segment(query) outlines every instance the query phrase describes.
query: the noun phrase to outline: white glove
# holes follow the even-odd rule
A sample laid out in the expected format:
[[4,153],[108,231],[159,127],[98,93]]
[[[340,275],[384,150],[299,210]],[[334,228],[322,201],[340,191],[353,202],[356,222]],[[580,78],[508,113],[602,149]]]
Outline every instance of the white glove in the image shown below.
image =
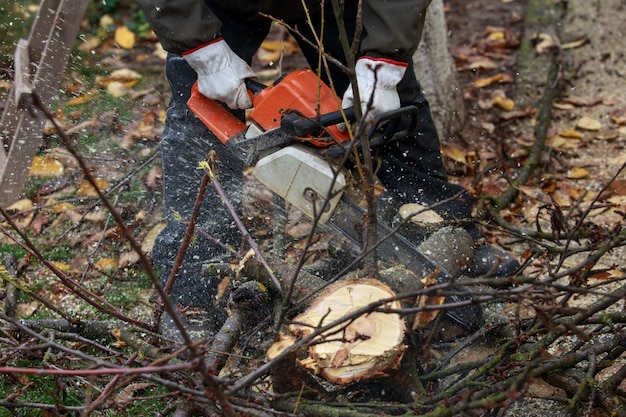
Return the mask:
[[208,44],[183,55],[185,59],[198,74],[198,90],[206,97],[226,103],[232,109],[246,109],[252,107],[252,101],[247,91],[244,80],[256,76],[248,64],[233,52],[226,42],[220,38]]
[[[367,122],[371,122],[375,116],[381,113],[394,110],[400,108],[400,100],[396,88],[398,84],[404,76],[408,65],[404,63],[382,58],[361,57],[357,62],[355,69],[361,103],[361,108]],[[352,86],[349,87],[344,94],[342,102],[343,109],[354,106],[354,98]],[[368,109],[368,104],[371,100],[371,108]]]

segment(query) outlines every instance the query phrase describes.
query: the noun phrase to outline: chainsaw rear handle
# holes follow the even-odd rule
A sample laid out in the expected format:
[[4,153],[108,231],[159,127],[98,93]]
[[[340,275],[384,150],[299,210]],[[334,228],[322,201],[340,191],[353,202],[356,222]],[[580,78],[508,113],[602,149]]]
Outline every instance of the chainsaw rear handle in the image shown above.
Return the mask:
[[[368,136],[370,147],[372,148],[404,138],[414,133],[417,129],[418,117],[418,110],[416,106],[410,105],[398,109],[379,114],[374,119],[368,132]],[[341,156],[346,152],[350,150],[352,146],[352,142],[345,142],[340,144],[332,145],[322,152],[325,156],[332,158]],[[359,152],[362,148],[362,141],[357,141],[353,144]]]
[[[416,106],[410,105],[398,109],[379,114],[375,118],[369,130],[368,135],[371,146],[379,146],[385,143],[392,142],[407,136],[415,132],[417,128],[418,110]],[[402,123],[406,120],[408,124],[403,126]]]
[[351,122],[356,120],[356,116],[352,108],[347,108],[322,115],[318,118],[303,118],[296,113],[288,113],[283,115],[281,119],[281,126],[286,132],[295,136],[302,137],[319,130],[323,127],[332,126],[347,121]]

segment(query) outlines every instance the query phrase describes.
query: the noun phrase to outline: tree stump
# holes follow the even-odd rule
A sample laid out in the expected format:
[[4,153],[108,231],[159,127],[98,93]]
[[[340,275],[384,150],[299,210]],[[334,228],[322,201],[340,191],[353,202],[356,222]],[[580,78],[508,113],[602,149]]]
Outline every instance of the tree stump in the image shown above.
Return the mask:
[[[396,295],[390,288],[378,280],[361,278],[356,278],[339,282],[329,287],[317,296],[306,311],[294,318],[293,323],[286,327],[296,337],[305,337],[322,328],[337,323],[317,336],[308,348],[306,357],[297,360],[299,365],[335,384],[342,385],[361,380],[385,376],[398,369],[404,352],[407,347],[404,343],[406,328],[404,320],[396,313],[390,312],[401,308],[400,302],[396,300],[389,301],[378,307],[373,307],[367,312],[369,306],[382,300],[393,299]],[[268,357],[275,356],[290,343],[288,338],[270,350]]]

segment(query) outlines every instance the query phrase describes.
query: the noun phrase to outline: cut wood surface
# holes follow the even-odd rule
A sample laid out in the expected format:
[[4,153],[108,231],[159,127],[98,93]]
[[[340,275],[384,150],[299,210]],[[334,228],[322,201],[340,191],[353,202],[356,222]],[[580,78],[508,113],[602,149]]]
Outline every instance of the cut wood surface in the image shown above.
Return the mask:
[[[383,376],[398,368],[406,346],[404,342],[406,327],[404,320],[397,314],[380,311],[381,308],[396,310],[401,308],[399,301],[390,301],[376,311],[354,317],[324,332],[308,350],[308,357],[299,361],[300,365],[322,376],[330,382],[337,384],[344,384],[360,380]],[[378,301],[395,297],[394,292],[384,284],[374,279],[355,278],[339,282],[328,288],[318,296],[306,311],[294,318],[294,323],[287,327],[294,335],[302,337],[309,335],[318,328],[332,323]]]

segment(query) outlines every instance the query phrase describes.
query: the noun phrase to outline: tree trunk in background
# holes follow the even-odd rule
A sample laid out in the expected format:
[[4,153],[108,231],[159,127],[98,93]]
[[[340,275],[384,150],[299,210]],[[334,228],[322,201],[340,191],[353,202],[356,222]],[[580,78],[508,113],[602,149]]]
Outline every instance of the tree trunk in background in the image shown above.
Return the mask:
[[426,97],[429,101],[432,115],[442,141],[460,130],[466,118],[467,114],[463,99],[462,90],[458,82],[456,68],[448,48],[447,29],[444,13],[443,0],[433,0],[428,9],[425,25],[420,45],[413,57],[416,75],[422,86]]

